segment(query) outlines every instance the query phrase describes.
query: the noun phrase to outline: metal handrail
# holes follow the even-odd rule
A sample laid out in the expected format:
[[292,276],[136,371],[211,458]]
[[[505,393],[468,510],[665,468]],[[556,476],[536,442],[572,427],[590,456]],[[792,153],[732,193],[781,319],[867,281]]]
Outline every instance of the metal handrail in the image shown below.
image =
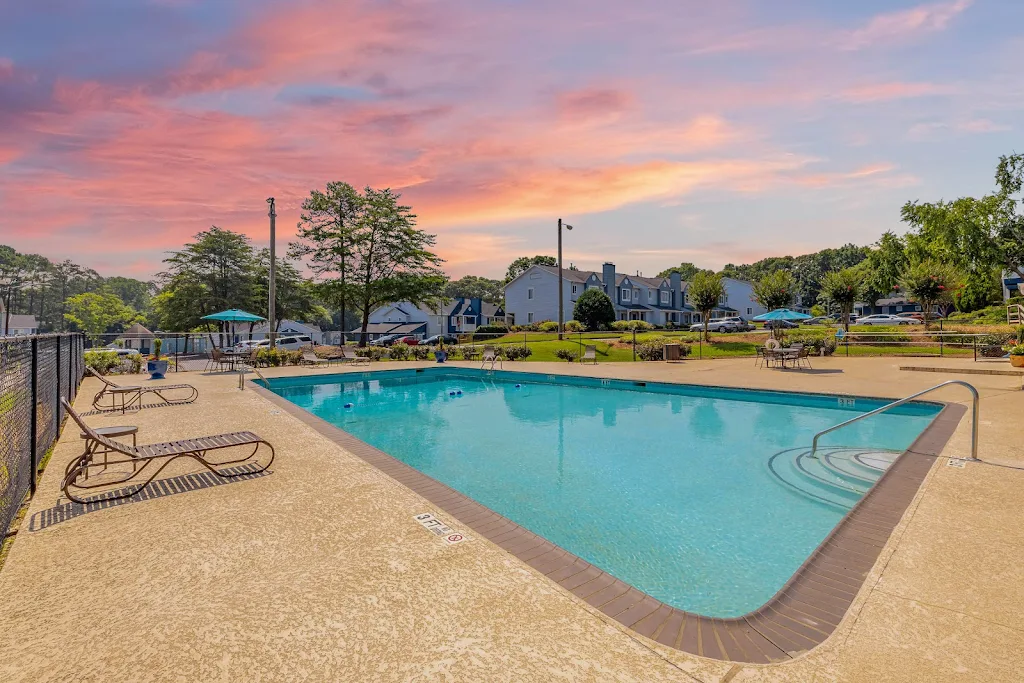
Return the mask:
[[949,385],[957,384],[968,388],[973,395],[972,414],[971,460],[978,461],[978,431],[979,427],[978,418],[980,397],[975,387],[968,383],[960,380],[949,380],[940,384],[893,402],[821,431],[816,434],[813,439],[810,457],[814,458],[820,437],[826,434],[868,417],[884,412],[926,394]]
[[255,366],[244,364],[239,365],[239,389],[244,391],[244,378],[246,370],[251,370],[264,382],[265,386],[269,387],[269,382]]

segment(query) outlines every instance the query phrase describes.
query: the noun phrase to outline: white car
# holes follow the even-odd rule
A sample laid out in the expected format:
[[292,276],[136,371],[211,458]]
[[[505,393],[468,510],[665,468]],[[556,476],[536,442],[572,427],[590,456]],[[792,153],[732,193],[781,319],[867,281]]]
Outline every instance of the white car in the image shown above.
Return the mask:
[[911,325],[920,324],[920,321],[913,318],[888,314],[873,314],[875,315],[864,316],[857,319],[856,324],[861,325],[875,325],[888,326]]
[[[279,349],[289,351],[295,351],[307,346],[311,347],[313,343],[310,337],[306,335],[286,335],[277,337],[275,346]],[[269,339],[263,339],[259,340],[244,340],[234,347],[234,353],[246,353],[254,349],[269,348]]]
[[[750,331],[753,327],[741,317],[728,317],[715,319],[708,321],[708,332],[725,332]],[[690,332],[700,332],[704,330],[704,323],[697,323],[690,326]]]

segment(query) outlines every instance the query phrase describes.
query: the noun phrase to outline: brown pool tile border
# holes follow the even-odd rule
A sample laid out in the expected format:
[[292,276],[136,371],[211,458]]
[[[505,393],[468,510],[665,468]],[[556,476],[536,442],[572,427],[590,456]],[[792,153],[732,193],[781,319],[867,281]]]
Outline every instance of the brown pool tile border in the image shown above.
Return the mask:
[[824,642],[839,624],[928,472],[967,411],[963,405],[947,403],[934,420],[839,523],[778,592],[761,608],[741,617],[724,619],[702,616],[667,605],[427,475],[364,442],[255,383],[247,382],[248,387],[334,442],[431,502],[458,522],[496,544],[592,606],[641,635],[667,646],[700,656],[733,662],[768,663],[792,658]]

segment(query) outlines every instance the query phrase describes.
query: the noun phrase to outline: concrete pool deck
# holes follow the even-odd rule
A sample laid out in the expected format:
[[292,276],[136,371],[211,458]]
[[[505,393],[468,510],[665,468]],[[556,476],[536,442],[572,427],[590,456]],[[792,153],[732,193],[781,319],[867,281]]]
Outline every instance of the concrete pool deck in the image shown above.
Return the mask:
[[[76,429],[66,428],[0,576],[0,680],[412,680],[571,680],[1012,681],[1024,665],[1024,508],[1019,504],[1024,478],[1020,417],[1024,402],[1016,377],[965,376],[982,394],[980,463],[951,468],[940,457],[890,538],[842,622],[824,643],[791,661],[763,666],[710,660],[666,648],[627,629],[484,538],[469,532],[467,541],[448,546],[412,519],[428,511],[464,532],[450,516],[260,396],[237,388],[237,375],[187,373],[168,380],[193,382],[202,393],[194,405],[86,417],[91,425],[138,424],[141,443],[247,429],[273,441],[278,454],[270,475],[64,517],[57,515],[60,472],[82,448]],[[507,369],[731,386],[899,397],[948,379],[940,374],[899,372],[900,358],[813,359],[813,372],[756,369],[751,359],[587,366],[539,363],[506,363]],[[969,413],[947,444],[942,456],[969,456]],[[951,387],[933,397],[967,405],[967,391]],[[267,377],[326,371],[290,368],[266,371]],[[77,406],[85,411],[95,379],[84,383]]]

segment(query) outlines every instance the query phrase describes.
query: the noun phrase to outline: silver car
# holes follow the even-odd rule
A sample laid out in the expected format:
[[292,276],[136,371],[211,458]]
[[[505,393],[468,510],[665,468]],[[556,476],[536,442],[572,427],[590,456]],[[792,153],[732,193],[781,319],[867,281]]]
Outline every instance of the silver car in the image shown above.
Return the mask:
[[856,324],[861,325],[895,326],[920,324],[920,321],[913,318],[888,314],[873,314],[875,315],[864,316],[857,319]]

